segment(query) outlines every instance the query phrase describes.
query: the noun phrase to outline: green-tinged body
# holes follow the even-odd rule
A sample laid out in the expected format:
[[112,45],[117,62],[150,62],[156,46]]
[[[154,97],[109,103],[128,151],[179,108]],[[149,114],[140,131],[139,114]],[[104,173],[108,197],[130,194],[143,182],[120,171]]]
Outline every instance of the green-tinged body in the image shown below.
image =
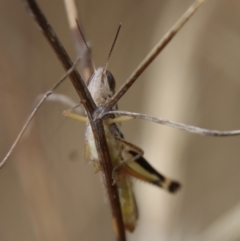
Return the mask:
[[[134,230],[138,216],[136,204],[132,188],[132,184],[130,178],[130,176],[124,173],[124,169],[120,169],[116,171],[114,175],[116,184],[117,184],[121,207],[123,218],[124,224],[126,229],[132,232]],[[111,158],[113,167],[120,165],[124,161],[123,158],[122,152],[125,148],[121,142],[115,139],[113,135],[109,132],[109,125],[107,120],[105,120],[104,126],[106,138],[108,144],[110,157]],[[86,133],[86,147],[85,154],[87,161],[92,161],[97,172],[100,169],[99,162],[95,145],[92,131],[90,126],[88,123]]]
[[[131,232],[135,229],[138,216],[137,208],[132,188],[131,177],[136,178],[155,185],[164,189],[172,193],[177,191],[181,187],[179,183],[170,179],[165,177],[154,169],[143,157],[143,151],[138,147],[124,140],[124,137],[120,130],[119,122],[124,121],[124,118],[116,116],[113,118],[104,120],[104,128],[110,156],[114,172],[113,173],[114,181],[118,188],[123,219],[125,228]],[[94,101],[99,109],[103,107],[114,94],[115,80],[110,72],[102,68],[98,68],[88,81],[88,88]],[[101,170],[99,160],[91,127],[89,123],[87,123],[86,136],[86,146],[85,155],[87,160],[92,162],[96,171]]]

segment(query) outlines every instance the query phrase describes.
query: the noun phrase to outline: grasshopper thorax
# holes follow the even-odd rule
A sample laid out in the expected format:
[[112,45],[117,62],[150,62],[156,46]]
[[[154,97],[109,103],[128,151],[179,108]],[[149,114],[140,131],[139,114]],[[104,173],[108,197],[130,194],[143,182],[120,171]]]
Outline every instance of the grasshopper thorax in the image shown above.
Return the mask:
[[101,107],[105,105],[105,104],[113,95],[115,91],[115,81],[113,76],[109,71],[102,67],[99,67],[92,75],[89,79],[87,85],[93,99],[97,107]]

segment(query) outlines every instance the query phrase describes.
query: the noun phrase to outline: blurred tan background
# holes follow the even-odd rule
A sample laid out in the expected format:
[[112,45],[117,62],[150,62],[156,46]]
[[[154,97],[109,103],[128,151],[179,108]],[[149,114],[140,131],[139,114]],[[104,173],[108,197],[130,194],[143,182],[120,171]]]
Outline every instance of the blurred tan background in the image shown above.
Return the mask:
[[[83,156],[84,138],[84,124],[63,118],[61,114],[67,107],[59,103],[47,102],[38,114],[31,128],[0,173],[0,241],[7,241],[76,241],[115,240],[110,222],[110,214],[99,179],[91,167],[85,164]],[[136,197],[140,212],[140,217],[136,231],[127,238],[132,241],[158,240],[171,241],[235,241],[240,240],[240,137],[224,138],[203,137],[150,123],[135,120],[124,124],[123,129],[126,139],[143,148],[150,163],[163,173],[181,182],[184,188],[174,196],[145,183],[134,181]],[[141,77],[120,102],[120,109],[144,113],[202,127],[221,130],[240,129],[240,26],[240,1],[209,0],[187,24]],[[55,83],[64,72],[56,57],[34,22],[28,14],[21,1],[0,0],[0,158],[5,155],[28,115],[37,96],[43,93]],[[87,38],[91,43],[94,59],[97,66],[104,65],[119,22],[123,24],[122,30],[111,58],[109,69],[114,74],[118,88],[156,43],[181,15],[193,1],[187,0],[181,1],[167,0],[137,1],[132,0],[116,1],[107,0],[101,1],[86,0],[77,2]],[[75,58],[74,48],[68,25],[63,2],[58,0],[53,1],[39,0],[40,5],[71,56]],[[67,95],[78,102],[78,96],[68,80],[57,92]]]

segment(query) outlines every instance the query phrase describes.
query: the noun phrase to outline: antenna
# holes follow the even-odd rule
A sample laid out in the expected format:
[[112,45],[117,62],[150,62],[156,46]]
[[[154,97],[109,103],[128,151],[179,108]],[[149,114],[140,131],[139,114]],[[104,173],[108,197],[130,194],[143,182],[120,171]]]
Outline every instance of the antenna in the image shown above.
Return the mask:
[[117,39],[120,31],[121,27],[122,24],[120,23],[116,34],[112,45],[108,55],[107,61],[103,71],[104,75],[106,71],[108,66],[109,60],[111,56],[111,54],[115,45]]
[[83,33],[81,28],[79,24],[77,19],[75,19],[77,24],[78,29],[85,45],[90,54],[90,58],[94,68],[94,72],[96,70],[95,67],[95,66],[92,56],[92,52],[89,46],[88,45]]

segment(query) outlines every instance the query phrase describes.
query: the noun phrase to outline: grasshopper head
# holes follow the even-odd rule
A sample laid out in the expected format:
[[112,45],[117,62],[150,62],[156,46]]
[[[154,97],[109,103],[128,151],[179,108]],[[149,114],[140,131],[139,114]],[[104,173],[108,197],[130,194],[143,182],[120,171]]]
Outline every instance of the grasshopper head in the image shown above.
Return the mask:
[[103,67],[99,67],[92,75],[87,82],[88,88],[94,101],[97,106],[97,107],[101,107],[105,105],[105,104],[111,96],[112,97],[115,91],[115,81],[113,76],[109,71],[104,69]]

